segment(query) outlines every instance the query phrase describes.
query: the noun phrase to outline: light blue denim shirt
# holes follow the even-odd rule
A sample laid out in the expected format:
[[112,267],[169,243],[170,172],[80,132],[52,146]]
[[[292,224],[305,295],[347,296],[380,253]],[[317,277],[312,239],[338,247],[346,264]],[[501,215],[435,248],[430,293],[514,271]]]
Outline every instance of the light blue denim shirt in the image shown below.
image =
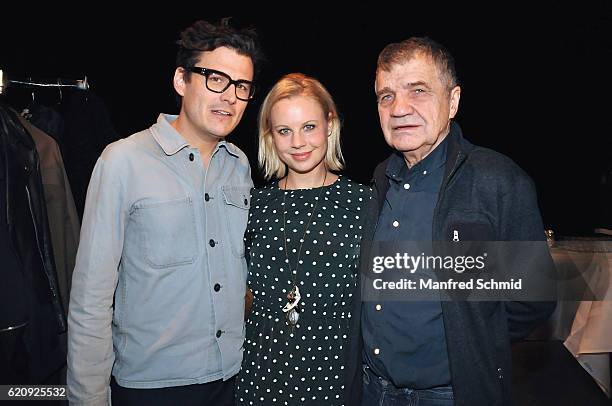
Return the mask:
[[70,299],[68,342],[68,386],[71,404],[107,405],[111,371],[120,386],[132,388],[153,388],[195,384],[230,378],[240,370],[244,333],[244,301],[246,278],[243,237],[247,222],[252,184],[249,163],[244,153],[231,143],[220,141],[214,151],[208,168],[204,167],[198,150],[191,147],[170,124],[174,116],[160,115],[158,122],[148,129],[109,145],[98,159],[89,185]]

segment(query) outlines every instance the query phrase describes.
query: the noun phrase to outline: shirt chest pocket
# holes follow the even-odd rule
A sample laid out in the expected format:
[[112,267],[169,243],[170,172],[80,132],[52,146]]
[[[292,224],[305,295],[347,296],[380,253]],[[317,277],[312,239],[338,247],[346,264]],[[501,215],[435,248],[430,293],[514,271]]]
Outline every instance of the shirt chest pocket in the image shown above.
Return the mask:
[[138,204],[134,209],[132,215],[140,231],[140,241],[142,245],[142,254],[147,264],[154,268],[167,268],[193,264],[197,258],[198,253],[197,236],[194,206],[191,197],[176,199],[167,201],[149,202]]
[[245,251],[244,236],[248,219],[248,212],[250,208],[250,186],[231,186],[227,185],[222,187],[224,219],[228,232],[228,236],[233,254],[239,257],[244,257]]

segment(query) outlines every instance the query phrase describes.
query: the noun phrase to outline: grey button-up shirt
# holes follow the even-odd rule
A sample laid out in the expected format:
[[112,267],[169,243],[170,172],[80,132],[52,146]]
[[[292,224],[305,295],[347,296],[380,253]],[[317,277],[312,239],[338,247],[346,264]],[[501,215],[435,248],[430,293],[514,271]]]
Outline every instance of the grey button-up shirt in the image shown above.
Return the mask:
[[233,377],[240,369],[244,336],[244,300],[246,277],[243,237],[247,222],[252,184],[249,163],[244,153],[231,143],[220,141],[215,149],[208,167],[203,166],[198,150],[189,146],[170,124],[176,117],[160,115],[157,123],[148,129],[109,145],[98,160],[90,181],[72,285],[69,316],[68,389],[73,404],[104,405],[108,403],[108,386],[111,370],[119,385],[132,388],[153,388],[194,384]]

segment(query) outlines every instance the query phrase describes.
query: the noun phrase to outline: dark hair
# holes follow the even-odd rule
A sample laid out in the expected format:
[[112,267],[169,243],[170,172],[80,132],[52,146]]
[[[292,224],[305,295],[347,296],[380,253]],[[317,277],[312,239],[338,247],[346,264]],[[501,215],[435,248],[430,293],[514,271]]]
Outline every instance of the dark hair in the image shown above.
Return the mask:
[[[240,29],[233,27],[230,23],[230,17],[221,19],[218,23],[212,23],[202,20],[197,21],[181,32],[180,38],[177,42],[179,49],[177,54],[176,63],[176,67],[190,67],[196,64],[202,52],[207,51],[212,51],[220,47],[226,47],[234,50],[239,54],[249,57],[252,61],[255,75],[259,72],[260,65],[264,59],[263,54],[260,48],[256,31],[252,28],[244,28]],[[186,72],[188,76],[190,72]]]
[[433,40],[427,37],[412,37],[398,43],[392,43],[386,46],[381,52],[378,58],[377,66],[377,70],[390,71],[392,65],[405,63],[418,54],[424,54],[432,58],[440,72],[446,80],[451,89],[459,84],[454,59],[450,53],[445,47]]

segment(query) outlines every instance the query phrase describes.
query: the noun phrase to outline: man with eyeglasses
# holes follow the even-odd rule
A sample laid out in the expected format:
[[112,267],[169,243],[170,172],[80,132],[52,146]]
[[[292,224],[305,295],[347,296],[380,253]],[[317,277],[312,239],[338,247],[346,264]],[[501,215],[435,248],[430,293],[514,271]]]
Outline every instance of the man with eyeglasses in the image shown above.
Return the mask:
[[173,85],[182,100],[179,116],[161,114],[154,126],[108,146],[98,160],[89,185],[78,254],[73,278],[69,317],[68,386],[70,403],[77,405],[108,405],[110,382],[112,405],[234,405],[234,377],[240,369],[243,348],[246,275],[243,236],[247,221],[252,183],[249,163],[244,153],[225,139],[237,126],[254,91],[253,78],[261,55],[254,30],[233,28],[225,18],[218,25],[199,20],[181,34]]

